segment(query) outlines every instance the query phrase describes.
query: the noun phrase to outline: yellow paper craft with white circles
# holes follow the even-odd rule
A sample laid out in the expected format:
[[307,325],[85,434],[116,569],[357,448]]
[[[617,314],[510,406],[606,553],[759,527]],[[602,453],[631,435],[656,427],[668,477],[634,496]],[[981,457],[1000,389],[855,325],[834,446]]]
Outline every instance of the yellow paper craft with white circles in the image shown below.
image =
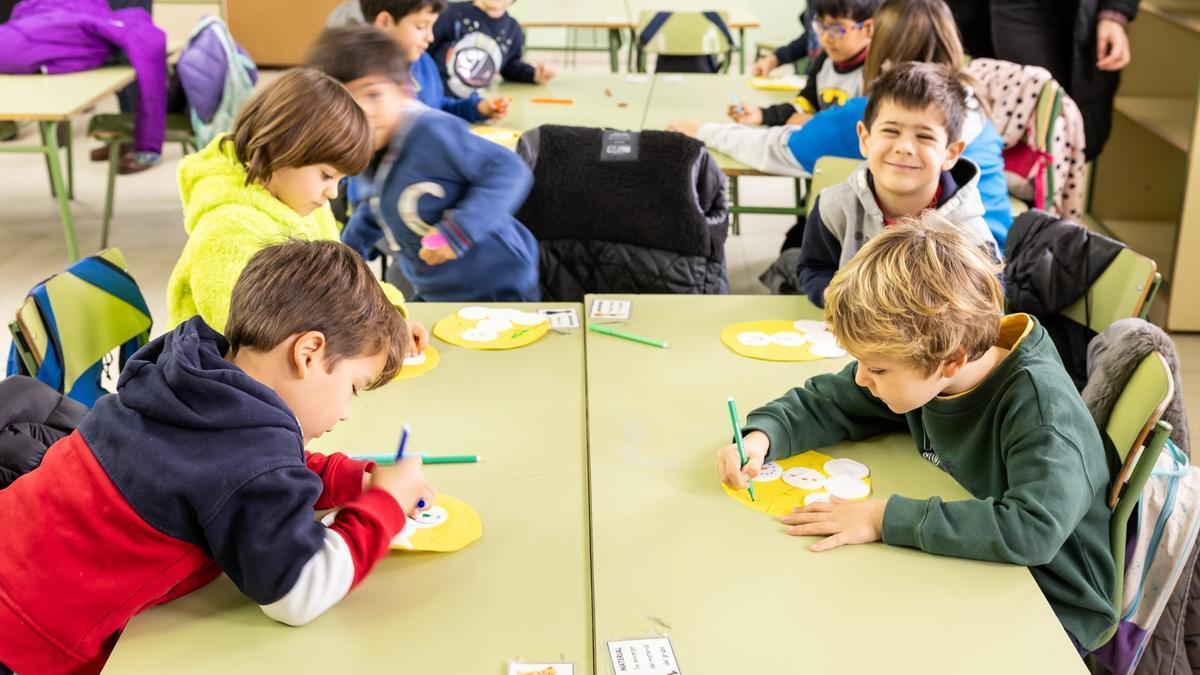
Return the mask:
[[466,502],[444,494],[439,494],[433,506],[414,517],[408,516],[404,529],[389,543],[392,550],[413,551],[448,552],[460,550],[480,538],[482,534],[482,523],[477,513]]
[[415,378],[425,374],[437,368],[440,363],[440,354],[434,345],[428,344],[422,354],[415,357],[406,358],[402,367],[395,379],[395,381]]
[[[754,481],[756,501],[751,502],[748,490],[735,490],[723,485],[724,491],[735,500],[750,508],[776,516],[782,516],[797,507],[806,506],[806,498],[827,501],[831,491],[849,501],[859,501],[868,497],[873,489],[869,475],[863,475],[867,470],[865,466],[852,460],[838,459],[812,450],[784,459],[764,464],[764,470]],[[839,473],[831,475],[825,466],[833,461]]]
[[475,134],[487,140],[512,150],[516,148],[521,132],[510,128],[496,127],[485,125],[472,126],[471,131]]
[[794,92],[803,89],[805,83],[802,79],[796,78],[777,78],[755,77],[750,80],[750,86],[756,89],[766,91],[771,91]]
[[797,325],[820,324],[816,322],[781,320],[761,320],[734,324],[721,330],[721,340],[731,350],[740,355],[756,359],[786,362],[809,361],[845,355],[836,345],[832,335],[823,329],[801,329]]
[[505,308],[494,308],[470,306],[462,308],[455,314],[443,318],[434,325],[433,332],[436,337],[450,344],[470,349],[493,350],[515,349],[529,345],[546,335],[549,330],[549,321],[538,313]]

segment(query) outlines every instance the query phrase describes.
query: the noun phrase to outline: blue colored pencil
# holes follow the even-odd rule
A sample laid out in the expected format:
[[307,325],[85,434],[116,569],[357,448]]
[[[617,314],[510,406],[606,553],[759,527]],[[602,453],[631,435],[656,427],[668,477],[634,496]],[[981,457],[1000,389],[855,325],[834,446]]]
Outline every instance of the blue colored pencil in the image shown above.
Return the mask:
[[[405,422],[402,426],[402,434],[398,446],[398,450],[395,456],[395,462],[398,463],[403,459],[404,452],[411,430],[410,426]],[[417,505],[418,508],[425,508],[425,503],[423,499],[420,499]]]

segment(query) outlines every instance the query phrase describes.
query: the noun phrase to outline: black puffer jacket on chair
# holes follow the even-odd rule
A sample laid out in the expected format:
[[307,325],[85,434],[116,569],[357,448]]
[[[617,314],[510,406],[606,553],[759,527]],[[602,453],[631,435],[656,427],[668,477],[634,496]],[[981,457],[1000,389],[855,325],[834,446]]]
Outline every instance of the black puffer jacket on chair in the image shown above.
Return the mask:
[[720,294],[728,292],[724,247],[729,218],[725,177],[702,143],[673,132],[619,132],[590,128],[545,125],[522,135],[517,149],[534,172],[534,186],[517,216],[539,240],[542,299],[579,301],[586,293],[665,293]]
[[87,413],[87,408],[38,380],[23,376],[13,376],[0,381],[0,489],[6,487],[22,475],[36,468],[49,447],[72,432]]

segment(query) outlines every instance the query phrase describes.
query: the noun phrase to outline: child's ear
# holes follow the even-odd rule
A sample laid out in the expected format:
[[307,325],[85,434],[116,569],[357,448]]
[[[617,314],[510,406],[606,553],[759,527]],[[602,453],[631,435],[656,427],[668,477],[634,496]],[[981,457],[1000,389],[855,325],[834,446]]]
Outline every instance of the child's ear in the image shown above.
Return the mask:
[[857,124],[857,131],[859,142],[859,147],[860,153],[864,158],[867,157],[869,134],[869,130],[861,119]]
[[945,359],[939,366],[940,376],[946,379],[951,379],[955,377],[968,362],[966,349],[960,349],[956,356]]
[[391,30],[396,25],[396,21],[388,11],[380,11],[373,20],[373,25],[378,28],[385,30]]
[[298,336],[293,344],[292,350],[292,364],[299,379],[304,379],[311,374],[313,368],[324,368],[324,356],[326,345],[326,339],[323,333],[316,331],[309,331]]
[[946,160],[942,166],[942,171],[949,171],[957,162],[964,150],[966,144],[964,140],[959,139],[949,144],[947,150]]
[[873,31],[874,27],[873,18],[868,18],[862,22],[863,24],[863,28],[866,32],[868,37],[873,37]]

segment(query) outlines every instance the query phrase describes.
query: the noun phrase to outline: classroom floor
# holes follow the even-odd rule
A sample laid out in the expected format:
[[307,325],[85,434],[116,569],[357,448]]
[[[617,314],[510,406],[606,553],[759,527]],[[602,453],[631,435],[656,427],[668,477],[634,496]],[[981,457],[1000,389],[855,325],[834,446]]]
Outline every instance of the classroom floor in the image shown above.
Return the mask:
[[[122,250],[156,320],[155,334],[166,330],[166,287],[169,275],[186,241],[175,173],[181,154],[179,146],[167,146],[160,166],[139,174],[118,177],[110,244]],[[50,197],[47,174],[40,155],[0,153],[0,252],[0,308],[16,308],[31,286],[64,267],[68,263],[56,202]],[[730,236],[726,244],[731,294],[766,294],[756,277],[773,261],[793,218],[778,216],[742,216],[740,236]],[[98,248],[107,164],[90,162],[88,152],[99,144],[86,138],[86,115],[73,122],[76,192],[72,207],[81,252]],[[1184,389],[1191,428],[1200,430],[1200,335],[1174,335],[1180,350],[1184,373]],[[792,180],[784,178],[752,177],[740,179],[741,199],[744,204],[791,206],[794,202]],[[572,68],[607,72],[607,56],[602,54],[580,54]],[[562,56],[552,52],[539,52],[532,56],[562,68]],[[26,125],[19,140],[30,141],[37,135],[36,126]],[[116,112],[115,98],[99,107],[96,112]],[[4,330],[0,344],[7,356],[10,340]],[[268,81],[277,73],[265,72],[263,80]]]

